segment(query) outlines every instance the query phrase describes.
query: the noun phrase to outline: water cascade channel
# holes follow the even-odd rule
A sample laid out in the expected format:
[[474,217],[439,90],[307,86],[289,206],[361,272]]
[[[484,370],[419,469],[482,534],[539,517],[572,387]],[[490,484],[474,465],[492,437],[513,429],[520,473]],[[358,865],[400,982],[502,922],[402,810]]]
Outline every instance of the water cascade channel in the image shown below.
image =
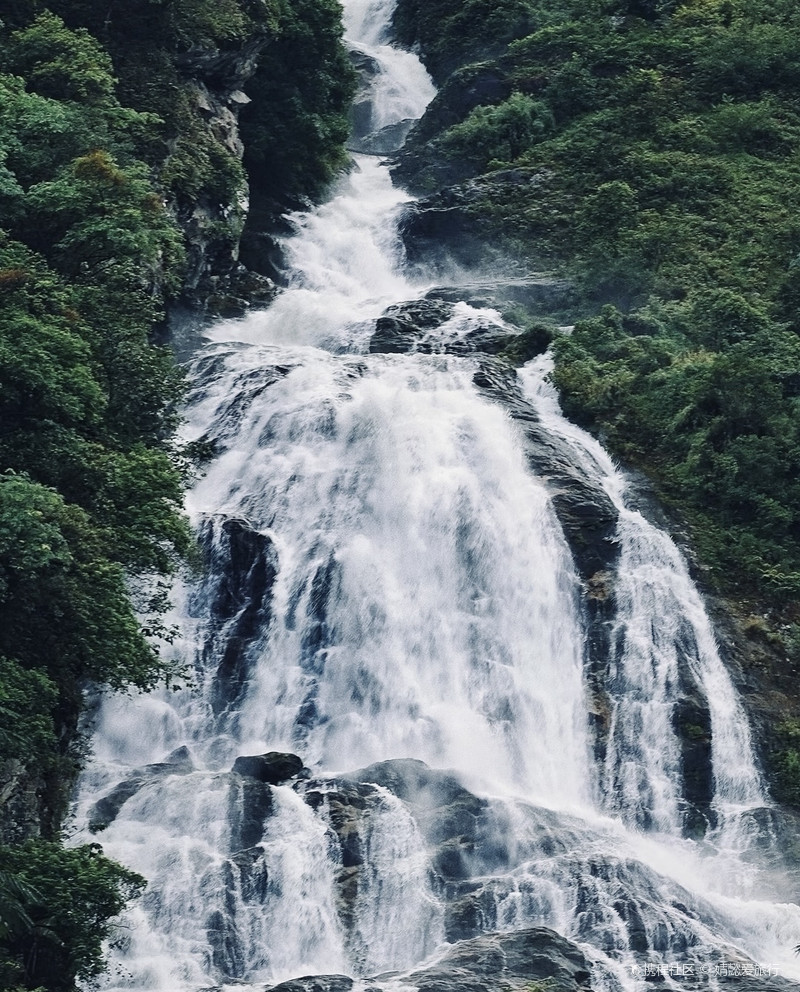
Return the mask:
[[[794,945],[800,942],[800,911],[764,861],[774,841],[774,817],[753,754],[746,717],[720,658],[703,603],[674,544],[638,511],[627,482],[597,442],[561,417],[545,355],[516,372],[480,349],[480,341],[512,333],[495,310],[436,296],[433,279],[406,275],[397,223],[409,196],[395,186],[381,157],[361,153],[329,203],[293,218],[289,284],[268,310],[215,325],[193,362],[185,436],[206,441],[213,455],[187,501],[209,562],[208,574],[175,590],[176,657],[196,671],[192,689],[105,699],[96,717],[93,753],[76,798],[75,841],[100,840],[108,854],[145,875],[150,884],[120,927],[104,988],[166,992],[265,988],[309,975],[290,992],[346,992],[350,989],[587,989],[626,992],[648,988],[800,988]],[[372,100],[361,114],[360,148],[399,141],[435,93],[418,58],[389,44],[390,0],[345,0],[347,42],[370,68]],[[375,323],[408,304],[438,315],[410,347],[384,347]]]

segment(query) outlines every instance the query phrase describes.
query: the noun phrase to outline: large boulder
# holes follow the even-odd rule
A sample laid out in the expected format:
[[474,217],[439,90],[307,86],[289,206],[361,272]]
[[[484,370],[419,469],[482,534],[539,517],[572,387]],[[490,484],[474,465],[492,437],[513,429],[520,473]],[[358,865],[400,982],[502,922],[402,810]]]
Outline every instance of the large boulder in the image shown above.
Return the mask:
[[261,755],[241,756],[236,758],[232,770],[236,774],[255,779],[260,782],[272,785],[279,785],[299,776],[305,771],[302,760],[296,754],[281,752],[269,752]]
[[412,973],[407,979],[408,983],[416,986],[419,992],[507,992],[514,989],[534,989],[537,981],[550,992],[590,992],[591,969],[583,953],[577,946],[548,928],[533,928],[509,933],[489,934],[458,943],[434,966]]
[[343,975],[317,975],[302,977],[284,982],[266,989],[265,992],[350,992],[354,984],[353,978]]
[[464,355],[478,352],[496,354],[505,349],[519,336],[519,332],[501,324],[491,318],[474,315],[462,308],[460,314],[453,302],[429,297],[393,305],[376,321],[376,328],[370,342],[370,353],[438,353]]

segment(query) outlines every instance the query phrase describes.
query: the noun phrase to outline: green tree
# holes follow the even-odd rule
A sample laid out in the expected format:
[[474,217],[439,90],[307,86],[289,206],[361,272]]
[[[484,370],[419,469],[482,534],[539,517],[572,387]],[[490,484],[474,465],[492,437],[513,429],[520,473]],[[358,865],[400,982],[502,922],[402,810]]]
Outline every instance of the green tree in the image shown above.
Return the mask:
[[0,950],[5,960],[16,965],[26,986],[32,989],[42,985],[52,992],[73,992],[77,980],[91,980],[103,970],[102,943],[114,932],[115,920],[128,901],[140,893],[145,883],[141,877],[104,857],[100,845],[94,844],[67,850],[54,843],[29,841],[22,845],[0,848],[0,909],[6,910],[4,930],[0,929]]
[[32,24],[13,35],[4,59],[6,70],[24,77],[31,89],[43,96],[90,105],[106,104],[112,101],[115,82],[110,57],[97,40],[84,29],[70,30],[59,17],[46,10]]

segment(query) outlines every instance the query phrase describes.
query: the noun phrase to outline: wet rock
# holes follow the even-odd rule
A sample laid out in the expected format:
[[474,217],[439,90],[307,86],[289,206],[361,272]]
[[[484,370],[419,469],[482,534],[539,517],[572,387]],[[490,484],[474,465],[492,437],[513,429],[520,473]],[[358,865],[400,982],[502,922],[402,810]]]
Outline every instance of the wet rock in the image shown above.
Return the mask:
[[518,333],[489,320],[476,322],[468,317],[445,330],[444,326],[457,314],[454,302],[429,297],[392,306],[376,321],[376,329],[370,341],[370,353],[429,353],[462,355],[480,353],[496,354],[505,349],[519,337]]
[[[712,805],[714,794],[711,717],[708,701],[699,686],[686,687],[688,671],[682,671],[682,693],[677,702],[673,718],[675,731],[679,738],[682,756],[684,811],[684,829],[688,836],[702,837],[709,828],[716,825],[716,817]],[[688,670],[688,664],[681,667]]]
[[397,304],[387,308],[383,317],[396,319],[421,332],[436,328],[449,320],[453,316],[455,308],[454,303],[426,298]]
[[254,660],[248,650],[268,625],[272,609],[272,588],[277,572],[277,553],[270,538],[252,528],[244,521],[236,519],[219,520],[211,519],[204,524],[199,537],[208,552],[210,581],[194,599],[192,611],[201,615],[206,608],[211,619],[209,638],[204,650],[216,663],[216,674],[212,694],[212,708],[217,715],[237,703],[250,674]]
[[245,972],[245,958],[240,938],[232,918],[218,909],[210,913],[206,920],[206,934],[211,953],[212,963],[222,974],[229,978],[240,978]]
[[479,892],[471,892],[458,898],[449,900],[445,907],[444,927],[446,940],[451,943],[472,938],[478,936],[487,929]]
[[205,302],[206,310],[209,316],[228,318],[242,316],[252,307],[265,307],[277,296],[278,288],[276,282],[273,278],[247,268],[242,263],[237,263],[231,272],[223,278],[213,276],[209,278],[209,292]]
[[238,519],[226,519],[220,525],[221,547],[213,549],[214,564],[228,564],[222,580],[215,590],[209,606],[209,612],[216,621],[224,623],[238,616],[237,634],[243,637],[252,636],[264,618],[256,614],[271,590],[271,585],[274,580],[274,554],[272,542],[269,537],[252,529],[245,521]]
[[397,151],[404,143],[415,122],[411,119],[404,120],[379,128],[375,127],[374,93],[373,89],[375,77],[381,73],[381,66],[375,58],[363,52],[353,49],[348,52],[351,64],[356,71],[359,81],[356,93],[352,101],[349,115],[350,121],[350,136],[348,140],[348,148],[355,152],[382,155]]
[[430,768],[423,762],[411,759],[395,759],[376,764],[348,775],[348,779],[381,786],[403,801],[411,814],[430,849],[431,865],[439,885],[446,886],[495,869],[505,861],[505,851],[498,853],[494,844],[496,834],[485,818],[489,808],[488,801],[471,793],[451,774]]
[[375,332],[370,340],[369,353],[391,354],[396,353],[410,353],[416,351],[430,352],[431,348],[424,340],[427,333],[447,322],[452,317],[454,310],[453,304],[427,300],[418,300],[392,306],[377,320]]
[[491,934],[460,942],[435,965],[408,975],[407,981],[423,992],[496,992],[503,990],[531,988],[533,982],[542,981],[550,992],[579,992],[590,989],[590,967],[583,953],[577,946],[553,931],[545,928],[534,928],[509,933]]
[[570,308],[574,297],[573,285],[566,280],[554,277],[545,273],[523,272],[515,273],[512,265],[504,271],[493,273],[492,279],[461,279],[454,285],[445,285],[431,289],[426,295],[426,299],[456,302],[463,301],[475,307],[489,307],[500,310],[518,303],[532,311],[547,312],[557,312]]
[[[485,208],[486,204],[503,200],[518,187],[525,187],[527,195],[544,195],[551,174],[540,170],[519,168],[511,170],[504,170],[464,181],[459,174],[438,174],[425,180],[428,189],[435,187],[439,190],[407,205],[400,220],[399,231],[409,264],[422,270],[448,276],[455,267],[479,272],[488,270],[501,276],[518,275],[518,267],[497,245],[497,232],[491,229],[491,221]],[[402,167],[395,171],[405,178]]]
[[110,792],[95,803],[89,813],[88,824],[90,831],[97,832],[104,830],[116,819],[125,803],[139,792],[147,782],[157,778],[175,774],[184,775],[194,770],[194,765],[188,748],[184,746],[172,751],[163,762],[155,763],[146,766],[115,786]]
[[[228,895],[233,892],[239,892],[244,903],[262,905],[270,896],[270,875],[263,848],[257,845],[252,847],[234,851],[223,868],[228,884]],[[231,919],[236,917],[236,905],[227,906]],[[264,825],[262,821],[261,828],[263,834]]]
[[404,246],[408,263],[413,267],[447,276],[455,265],[469,269],[479,269],[486,266],[488,260],[497,261],[498,254],[496,250],[488,248],[480,233],[475,230],[476,224],[464,206],[460,204],[450,204],[434,198],[407,206],[401,218],[398,230]]
[[143,777],[133,776],[118,784],[105,796],[96,802],[90,811],[88,819],[88,825],[91,832],[98,832],[107,828],[116,819],[125,803],[140,791],[147,780]]
[[374,764],[346,776],[347,780],[378,785],[388,790],[407,804],[428,834],[435,840],[442,840],[449,830],[441,826],[441,815],[443,808],[458,809],[459,813],[469,812],[476,816],[483,812],[488,805],[487,800],[477,797],[463,787],[456,777],[449,773],[429,768],[424,762],[414,759],[395,759]]
[[350,125],[351,139],[357,147],[358,141],[373,130],[373,100],[372,85],[376,76],[380,73],[380,65],[376,59],[365,53],[355,49],[350,49],[348,55],[351,63],[357,74],[359,82],[350,107]]
[[328,622],[328,606],[331,599],[335,600],[341,578],[341,566],[332,553],[316,570],[312,582],[306,611],[307,621],[305,625],[301,645],[302,653],[301,664],[306,671],[319,676],[327,655],[325,649],[329,646],[330,628]]
[[625,899],[614,902],[614,909],[625,922],[628,931],[629,949],[635,952],[643,952],[648,950],[648,944],[647,933],[644,921],[635,902],[629,899]]
[[473,379],[477,386],[506,408],[512,418],[523,426],[526,458],[530,467],[547,488],[579,572],[585,581],[605,572],[613,572],[619,552],[615,539],[618,515],[616,509],[604,489],[598,484],[588,480],[567,443],[543,428],[535,411],[521,394],[513,369],[488,358],[483,360]]
[[291,980],[268,988],[267,992],[350,992],[354,984],[353,978],[343,975],[315,975]]
[[147,765],[144,770],[149,777],[172,774],[186,774],[194,770],[195,766],[188,747],[181,746],[170,753],[162,762],[154,763]]
[[269,752],[262,755],[236,757],[232,771],[237,774],[255,779],[260,782],[275,785],[279,785],[299,776],[304,772],[304,766],[302,760],[295,754],[280,752]]
[[391,354],[404,354],[416,351],[420,339],[424,332],[414,325],[393,317],[380,317],[376,323],[376,329],[370,341],[369,349],[370,353]]
[[310,783],[303,800],[315,811],[325,808],[325,817],[336,835],[340,850],[341,869],[336,879],[337,912],[346,931],[351,929],[355,921],[355,911],[361,878],[361,868],[364,862],[364,846],[363,839],[367,827],[365,821],[371,805],[379,799],[377,791],[372,785],[349,781],[336,780],[324,783]]
[[387,125],[379,129],[365,134],[360,138],[352,137],[347,145],[352,151],[376,155],[388,155],[402,147],[414,124],[413,119],[405,119],[398,122]]
[[249,776],[232,776],[228,796],[228,818],[230,826],[230,852],[235,853],[250,850],[260,843],[263,838],[266,821],[273,811],[273,800],[272,791],[269,785]]

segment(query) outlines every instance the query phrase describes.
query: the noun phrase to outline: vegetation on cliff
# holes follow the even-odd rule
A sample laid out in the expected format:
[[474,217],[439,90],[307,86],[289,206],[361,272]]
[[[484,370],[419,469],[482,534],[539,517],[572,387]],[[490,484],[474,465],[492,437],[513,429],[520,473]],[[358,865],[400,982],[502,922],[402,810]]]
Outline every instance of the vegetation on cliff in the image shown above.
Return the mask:
[[[287,0],[68,0],[13,0],[3,8],[0,35],[0,610],[0,986],[72,990],[77,979],[96,975],[109,922],[142,881],[104,858],[96,844],[66,851],[58,842],[68,794],[80,757],[76,731],[84,690],[90,685],[146,687],[176,677],[153,645],[152,634],[164,634],[165,580],[192,552],[192,539],[181,513],[184,461],[172,441],[183,380],[168,351],[153,344],[153,332],[187,279],[187,221],[201,202],[222,219],[204,232],[213,271],[215,237],[234,260],[243,223],[246,180],[234,113],[224,108],[232,87],[249,77],[271,108],[254,111],[246,133],[271,198],[318,192],[341,163],[349,78],[340,48],[339,6],[332,0],[291,4]],[[286,70],[303,43],[325,79],[313,87]],[[292,146],[274,145],[272,131],[300,121]],[[296,156],[299,172],[290,179],[284,156]]]
[[[456,184],[464,191],[461,222],[502,244],[510,255],[566,272],[577,289],[582,321],[555,345],[557,382],[566,412],[657,481],[662,496],[692,524],[692,541],[718,589],[770,610],[772,644],[794,673],[800,664],[800,631],[796,609],[800,587],[800,337],[800,101],[800,12],[791,0],[547,0],[400,1],[395,22],[404,41],[419,43],[442,90],[407,146],[399,171],[423,194]],[[780,794],[795,803],[799,795],[786,770],[800,763],[795,723],[783,734],[776,729],[768,756]]]

